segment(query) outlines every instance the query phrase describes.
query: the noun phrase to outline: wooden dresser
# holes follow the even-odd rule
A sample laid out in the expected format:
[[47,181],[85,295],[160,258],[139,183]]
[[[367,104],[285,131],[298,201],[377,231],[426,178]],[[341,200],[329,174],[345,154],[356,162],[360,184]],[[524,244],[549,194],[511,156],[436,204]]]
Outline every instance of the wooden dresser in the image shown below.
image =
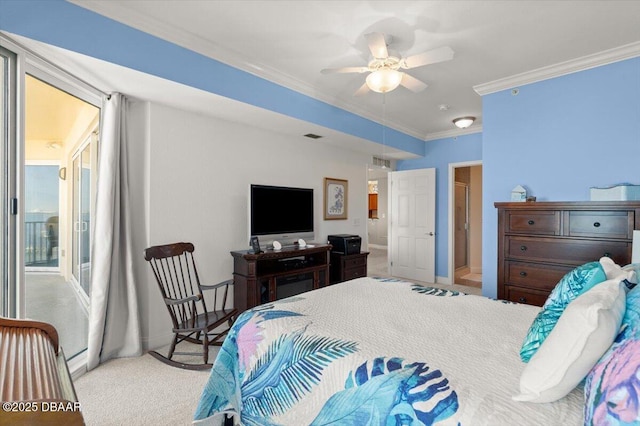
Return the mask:
[[603,256],[611,257],[618,265],[629,264],[631,258],[633,230],[640,229],[640,201],[608,201],[604,202],[504,202],[495,203],[498,213],[498,298],[511,301],[541,306],[560,279],[568,272],[578,266],[591,261],[597,261]]

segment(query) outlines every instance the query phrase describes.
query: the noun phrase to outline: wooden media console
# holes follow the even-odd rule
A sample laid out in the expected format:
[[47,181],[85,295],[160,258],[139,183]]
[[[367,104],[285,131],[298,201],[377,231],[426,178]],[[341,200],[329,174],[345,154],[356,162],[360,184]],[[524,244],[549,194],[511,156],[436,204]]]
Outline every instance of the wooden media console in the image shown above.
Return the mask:
[[280,250],[268,250],[255,254],[252,250],[235,251],[230,252],[234,259],[234,307],[242,312],[258,305],[329,285],[329,268],[330,264],[329,253],[332,246],[326,245],[312,244],[302,248],[296,246],[284,247]]

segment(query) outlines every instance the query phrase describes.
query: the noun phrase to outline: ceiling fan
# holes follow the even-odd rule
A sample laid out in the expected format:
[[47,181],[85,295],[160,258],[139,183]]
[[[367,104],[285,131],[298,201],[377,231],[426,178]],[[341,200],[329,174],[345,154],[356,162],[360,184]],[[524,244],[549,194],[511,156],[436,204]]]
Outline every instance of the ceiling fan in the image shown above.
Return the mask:
[[374,32],[365,35],[373,59],[365,66],[321,69],[321,74],[342,73],[361,73],[370,72],[364,84],[356,91],[354,95],[362,95],[371,90],[380,93],[385,93],[393,90],[401,85],[414,92],[420,92],[426,88],[427,84],[406,73],[398,70],[406,70],[436,63],[447,61],[453,59],[454,52],[450,47],[446,46],[404,58],[388,50],[387,46],[391,39],[389,35],[385,40],[385,34]]

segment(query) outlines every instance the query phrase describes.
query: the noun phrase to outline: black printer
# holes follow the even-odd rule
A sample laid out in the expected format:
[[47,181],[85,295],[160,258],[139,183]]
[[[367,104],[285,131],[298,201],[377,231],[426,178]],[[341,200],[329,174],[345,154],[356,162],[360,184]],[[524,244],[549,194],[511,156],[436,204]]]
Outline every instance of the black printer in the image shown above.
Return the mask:
[[361,249],[361,237],[357,235],[343,234],[338,234],[336,235],[328,235],[328,241],[332,246],[332,252],[342,253],[346,255],[355,254],[359,254]]

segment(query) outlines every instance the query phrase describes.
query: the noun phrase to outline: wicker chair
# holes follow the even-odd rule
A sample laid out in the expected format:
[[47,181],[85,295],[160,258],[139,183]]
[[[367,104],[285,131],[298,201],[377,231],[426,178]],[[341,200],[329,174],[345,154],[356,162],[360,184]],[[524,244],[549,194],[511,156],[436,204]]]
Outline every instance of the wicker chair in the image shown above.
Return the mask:
[[[150,264],[173,324],[174,338],[167,356],[154,351],[148,352],[154,357],[170,365],[181,368],[198,370],[211,368],[208,358],[209,345],[221,345],[224,338],[238,314],[237,309],[227,307],[229,295],[229,287],[233,285],[233,280],[229,280],[213,285],[201,285],[193,256],[194,246],[190,243],[181,242],[172,244],[155,246],[146,249],[143,256]],[[200,355],[200,352],[175,352],[176,345],[184,341],[202,345],[202,363],[186,363],[173,360],[174,355]],[[213,310],[209,311],[202,291],[213,291]]]

